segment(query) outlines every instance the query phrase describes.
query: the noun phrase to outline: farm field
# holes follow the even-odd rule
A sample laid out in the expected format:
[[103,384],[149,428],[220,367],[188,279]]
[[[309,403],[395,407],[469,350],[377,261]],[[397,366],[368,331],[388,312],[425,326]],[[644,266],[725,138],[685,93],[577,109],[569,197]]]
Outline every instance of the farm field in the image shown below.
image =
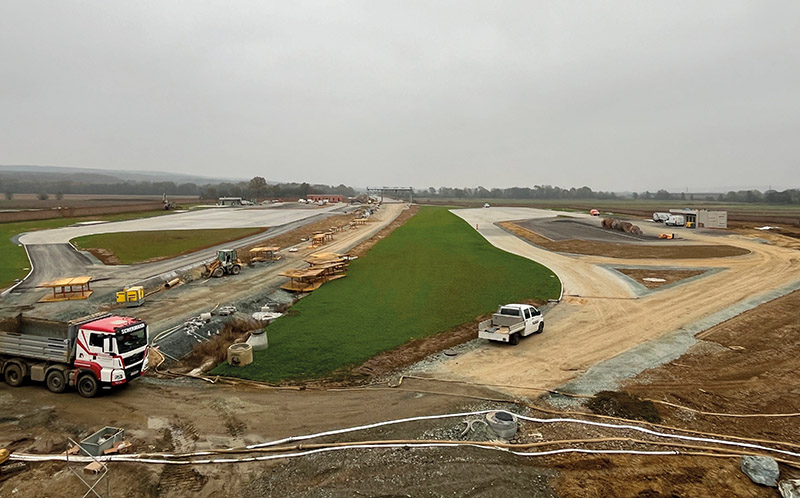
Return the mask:
[[424,207],[410,220],[372,248],[367,255],[351,264],[348,277],[328,283],[293,307],[291,314],[278,320],[267,328],[270,346],[268,350],[255,352],[254,363],[241,369],[220,364],[212,373],[273,382],[307,379],[331,374],[337,370],[358,364],[378,353],[398,346],[412,339],[428,336],[474,319],[504,303],[528,299],[544,300],[559,297],[560,282],[548,268],[527,259],[496,249],[462,220],[442,207]]
[[11,238],[22,233],[63,227],[84,221],[95,221],[99,220],[110,221],[120,221],[172,214],[168,211],[159,210],[155,211],[132,213],[126,213],[104,216],[97,216],[74,218],[58,218],[32,221],[5,223],[0,223],[0,251],[4,256],[0,261],[0,289],[6,288],[17,279],[24,277],[28,271],[29,263],[24,248],[11,242]]
[[260,233],[266,230],[261,228],[233,228],[229,229],[173,230],[121,232],[90,235],[73,239],[72,243],[80,249],[87,250],[99,257],[105,264],[132,264],[174,257]]

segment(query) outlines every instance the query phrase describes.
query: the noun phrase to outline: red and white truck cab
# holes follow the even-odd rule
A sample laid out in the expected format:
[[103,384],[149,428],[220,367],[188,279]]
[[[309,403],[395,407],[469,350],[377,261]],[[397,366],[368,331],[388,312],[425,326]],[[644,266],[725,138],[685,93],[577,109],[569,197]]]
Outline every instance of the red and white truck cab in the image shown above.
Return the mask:
[[74,366],[91,369],[103,387],[117,386],[130,381],[144,373],[148,367],[147,356],[147,343],[148,331],[145,323],[135,318],[116,316],[111,316],[79,325],[77,334]]
[[100,389],[107,389],[127,383],[143,374],[148,369],[148,328],[146,323],[136,318],[99,314],[68,322],[59,322],[40,318],[24,317],[20,315],[0,320],[0,372],[7,384],[15,387],[23,384],[25,380],[44,381],[51,392],[61,393],[69,386],[74,386],[81,396],[94,397]]

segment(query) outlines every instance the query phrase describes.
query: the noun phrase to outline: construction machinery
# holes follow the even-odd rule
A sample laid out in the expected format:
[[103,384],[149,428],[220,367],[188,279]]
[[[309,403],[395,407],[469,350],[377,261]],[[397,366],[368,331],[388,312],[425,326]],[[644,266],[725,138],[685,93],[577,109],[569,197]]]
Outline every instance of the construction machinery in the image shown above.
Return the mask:
[[116,302],[120,304],[125,304],[126,307],[136,307],[141,306],[144,302],[145,295],[143,286],[132,286],[130,287],[126,287],[121,291],[116,292]]
[[659,239],[666,239],[670,240],[675,238],[675,234],[671,233],[660,233],[659,235]]
[[44,382],[49,390],[55,393],[62,393],[69,386],[74,386],[80,395],[87,398],[95,396],[100,389],[108,389],[125,384],[142,375],[148,369],[148,328],[146,323],[135,318],[105,314],[98,314],[67,322],[62,322],[19,315],[0,321],[0,372],[9,386],[18,387],[27,379]]
[[205,269],[206,276],[218,278],[228,274],[237,275],[241,272],[242,264],[235,249],[220,249],[217,254],[217,258],[209,264],[206,264]]

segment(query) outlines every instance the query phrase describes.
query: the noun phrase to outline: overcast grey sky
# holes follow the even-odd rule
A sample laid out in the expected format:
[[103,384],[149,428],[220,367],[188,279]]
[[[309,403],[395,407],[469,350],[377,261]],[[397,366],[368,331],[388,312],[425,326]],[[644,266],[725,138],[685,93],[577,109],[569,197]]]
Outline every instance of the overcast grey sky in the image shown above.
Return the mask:
[[471,186],[500,187],[548,184],[610,190],[755,186],[800,187],[800,3],[796,1],[466,1],[376,1],[351,2],[239,1],[0,1],[0,164],[32,164],[164,171],[248,178],[258,174],[272,180],[358,185]]

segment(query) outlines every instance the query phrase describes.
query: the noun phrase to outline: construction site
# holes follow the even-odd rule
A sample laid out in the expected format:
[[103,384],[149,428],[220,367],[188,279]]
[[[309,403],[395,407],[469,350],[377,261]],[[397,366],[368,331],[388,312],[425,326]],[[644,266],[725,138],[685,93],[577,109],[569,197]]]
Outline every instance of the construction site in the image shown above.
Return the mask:
[[[153,218],[66,227],[20,235],[32,267],[27,277],[5,291],[1,302],[4,382],[0,384],[0,496],[233,496],[374,496],[397,493],[416,496],[778,496],[777,482],[800,478],[800,442],[796,441],[800,402],[796,381],[800,294],[800,246],[796,237],[745,226],[731,229],[671,229],[642,218],[611,219],[582,213],[515,207],[464,209],[420,208],[453,218],[458,229],[491,249],[545,265],[543,277],[556,291],[550,298],[533,298],[543,317],[537,334],[502,345],[478,338],[478,313],[429,335],[417,336],[326,374],[265,381],[290,344],[309,357],[338,349],[320,335],[312,342],[296,342],[313,331],[296,326],[282,336],[278,326],[314,311],[316,292],[323,303],[346,290],[337,284],[358,276],[381,247],[422,215],[419,206],[387,197],[370,204],[276,205],[197,210]],[[95,250],[77,250],[71,241],[87,234],[176,229],[259,228],[258,234],[175,257],[128,265],[106,264]],[[76,367],[59,366],[68,351],[36,341],[61,328],[92,358],[74,359]],[[355,319],[372,298],[359,297],[336,310]],[[117,382],[113,363],[103,363],[106,352],[119,355],[126,369]],[[80,372],[85,360],[98,367],[98,383]],[[364,334],[380,336],[380,328],[339,339],[355,345]],[[755,466],[775,480],[760,484],[748,466]],[[106,327],[119,338],[117,349],[102,340]],[[412,260],[424,261],[426,246],[413,245]],[[387,280],[363,294],[380,298]],[[406,267],[406,271],[432,276],[430,269]],[[27,361],[41,347],[50,356]],[[17,361],[8,353],[15,347],[24,352]],[[781,233],[800,233],[789,225]]]

